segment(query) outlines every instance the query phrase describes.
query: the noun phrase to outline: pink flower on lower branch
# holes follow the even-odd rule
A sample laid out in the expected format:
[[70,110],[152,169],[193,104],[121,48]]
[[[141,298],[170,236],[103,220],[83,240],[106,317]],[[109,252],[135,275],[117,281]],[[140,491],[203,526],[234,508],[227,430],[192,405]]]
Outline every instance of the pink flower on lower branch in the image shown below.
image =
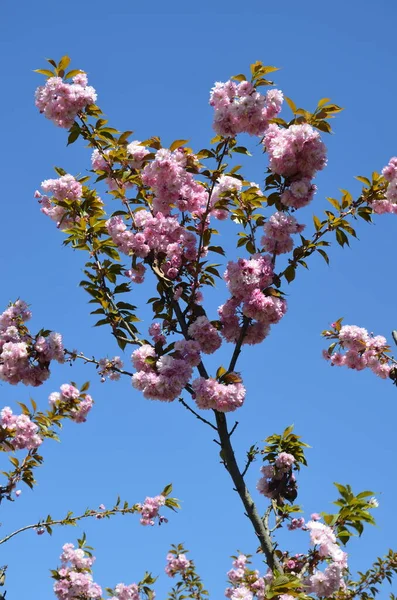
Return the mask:
[[189,567],[191,563],[186,557],[185,554],[180,554],[176,555],[169,553],[166,558],[167,558],[167,566],[165,567],[165,571],[168,576],[173,577],[178,573],[184,574]]
[[140,507],[141,517],[140,521],[142,525],[146,526],[148,525],[153,526],[155,523],[155,519],[159,518],[161,523],[161,518],[159,514],[160,509],[165,503],[165,498],[163,495],[159,495],[155,497],[147,497],[144,502]]
[[117,369],[123,369],[123,362],[119,356],[116,356],[111,359],[103,358],[98,361],[99,365],[98,371],[101,376],[101,380],[104,381],[107,377],[111,380],[115,381],[120,379],[120,374]]
[[68,384],[63,384],[60,388],[60,392],[52,392],[49,397],[49,402],[53,409],[53,410],[66,411],[68,412],[72,420],[78,423],[84,422],[94,403],[92,397],[88,394],[77,389],[74,385]]
[[245,398],[246,391],[242,383],[232,383],[227,385],[219,382],[213,378],[206,379],[201,377],[193,381],[192,386],[195,396],[195,400],[199,408],[206,409],[214,409],[223,412],[231,412],[242,406]]
[[19,415],[14,415],[9,407],[2,408],[0,415],[0,426],[7,441],[10,446],[5,448],[9,450],[13,449],[18,450],[26,449],[30,450],[38,448],[41,444],[43,440],[38,434],[39,428],[28,416],[23,414]]
[[352,369],[360,371],[369,368],[378,376],[385,379],[392,375],[393,368],[388,355],[389,349],[386,338],[382,336],[376,336],[370,335],[366,329],[353,325],[345,325],[340,328],[340,322],[332,323],[333,331],[327,331],[323,332],[324,337],[336,339],[335,343],[331,345],[329,349],[323,352],[323,357],[331,362],[332,365],[339,366],[345,366]]
[[120,582],[116,587],[114,591],[115,593],[115,597],[119,600],[140,600],[139,588],[137,584],[126,585]]
[[100,586],[94,582],[91,573],[91,568],[95,558],[86,553],[82,548],[75,549],[74,544],[68,543],[63,546],[63,551],[60,558],[62,565],[58,568],[54,577],[56,581],[54,585],[54,592],[58,600],[99,600],[102,596],[102,590]]

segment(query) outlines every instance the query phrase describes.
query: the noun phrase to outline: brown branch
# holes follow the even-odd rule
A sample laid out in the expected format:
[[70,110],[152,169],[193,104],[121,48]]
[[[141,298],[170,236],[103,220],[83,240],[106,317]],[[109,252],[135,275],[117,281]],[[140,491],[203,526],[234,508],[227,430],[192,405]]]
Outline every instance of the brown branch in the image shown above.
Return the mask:
[[281,563],[274,552],[275,548],[268,529],[263,522],[258,512],[255,504],[239,469],[231,443],[226,420],[225,414],[215,411],[218,429],[218,433],[221,444],[225,465],[231,477],[244,506],[246,513],[252,524],[266,558],[266,562],[273,571],[275,569],[282,574],[283,570]]
[[[253,526],[261,547],[266,557],[267,563],[272,570],[276,569],[279,573],[283,572],[282,566],[274,551],[275,549],[269,531],[265,526],[257,510],[256,506],[248,489],[238,466],[230,438],[231,433],[229,433],[225,414],[214,410],[221,449],[223,462],[233,481],[235,488],[241,499],[247,515]],[[187,323],[178,302],[172,299],[171,304],[179,323],[185,337],[189,340]],[[240,347],[233,354],[234,360],[232,357],[231,367],[234,368],[236,362],[241,349],[241,345],[243,338],[242,333]],[[201,376],[208,379],[208,374],[202,362],[201,363],[197,367]]]
[[[79,359],[83,360],[86,363],[90,363],[99,366],[99,361],[94,358],[95,357],[90,358],[86,357],[83,353],[78,353],[69,351],[65,348],[64,353],[69,356],[72,360]],[[133,373],[130,372],[123,369],[118,368],[114,366],[110,366],[108,370],[132,377]]]
[[209,426],[217,432],[217,428],[214,424],[202,417],[193,409],[181,398],[179,398],[179,402],[189,411],[196,416],[196,418],[203,422]]

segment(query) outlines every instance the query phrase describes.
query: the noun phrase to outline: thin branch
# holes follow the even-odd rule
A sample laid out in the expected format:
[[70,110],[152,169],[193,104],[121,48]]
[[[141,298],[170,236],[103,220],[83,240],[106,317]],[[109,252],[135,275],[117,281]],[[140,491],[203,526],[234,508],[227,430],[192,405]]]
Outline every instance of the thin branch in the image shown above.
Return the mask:
[[[237,491],[243,503],[244,507],[257,535],[268,564],[271,569],[276,569],[280,572],[283,572],[281,564],[274,552],[274,546],[269,532],[265,527],[263,523],[239,469],[231,442],[225,414],[214,410],[220,444],[222,451],[222,458],[226,468],[230,475]],[[185,338],[189,339],[187,324],[183,313],[177,301],[172,298],[170,301]],[[231,367],[234,368],[236,362],[241,349],[243,337],[243,331],[240,336],[241,342],[238,351],[233,353]],[[204,363],[200,363],[197,368],[201,376],[208,379],[208,374],[203,364]]]
[[193,409],[181,398],[179,398],[179,402],[189,411],[196,416],[197,419],[208,425],[217,432],[217,428],[214,424],[202,417]]
[[219,437],[221,444],[225,465],[232,479],[236,489],[242,501],[248,517],[250,519],[260,543],[260,545],[265,555],[267,564],[273,570],[275,569],[282,574],[283,568],[275,552],[275,547],[270,535],[268,528],[266,528],[258,512],[255,504],[239,469],[231,443],[225,414],[214,410],[216,417]]
[[239,339],[237,340],[235,348],[229,365],[228,372],[233,372],[235,368],[238,358],[240,354],[242,345],[249,325],[250,319],[244,316],[243,319],[243,324],[241,328]]
[[254,461],[255,459],[255,457],[248,455],[247,461],[244,469],[241,474],[242,477],[244,478],[250,466]]
[[118,514],[132,514],[138,511],[134,507],[124,508],[118,508],[114,508],[106,511],[95,511],[93,510],[74,517],[67,517],[64,519],[43,521],[25,526],[11,533],[2,539],[0,541],[0,545],[5,543],[17,535],[28,530],[37,529],[48,526],[61,525],[59,526],[75,525],[77,522],[86,518],[94,517],[99,518],[109,517]]
[[[200,274],[200,262],[201,254],[203,247],[204,232],[205,230],[204,226],[210,211],[210,207],[212,195],[216,184],[216,179],[217,178],[213,179],[209,193],[205,211],[202,215],[201,222],[202,227],[201,228],[197,253],[197,259],[195,267],[195,272],[192,285],[192,293],[191,297],[194,301],[195,292],[197,287],[199,272]],[[219,171],[222,165],[222,161],[227,153],[230,139],[226,138],[224,141],[224,145],[221,154],[218,159],[217,166],[215,171]],[[191,303],[190,301],[187,308],[188,309]]]
[[236,421],[233,427],[229,433],[229,438],[231,437],[239,424],[240,423]]
[[[66,349],[65,348],[64,353],[69,356],[70,356],[71,359],[80,359],[87,363],[95,364],[95,365],[99,366],[99,361],[94,358],[95,357],[90,358],[86,357],[83,353],[78,353],[72,352]],[[118,368],[114,366],[110,366],[108,370],[132,377],[133,373],[130,372],[123,369]]]

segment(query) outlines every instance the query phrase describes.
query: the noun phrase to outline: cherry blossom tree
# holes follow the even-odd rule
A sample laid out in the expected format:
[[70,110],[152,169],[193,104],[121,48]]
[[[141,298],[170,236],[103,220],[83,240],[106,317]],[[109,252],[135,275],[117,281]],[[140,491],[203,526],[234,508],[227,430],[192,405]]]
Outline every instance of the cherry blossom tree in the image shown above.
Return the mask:
[[[316,199],[315,175],[328,164],[324,136],[331,132],[330,120],[343,109],[324,97],[313,113],[298,107],[267,78],[278,69],[256,62],[251,67],[249,78],[241,73],[214,85],[210,94],[215,135],[208,148],[192,150],[186,140],[175,140],[167,149],[157,136],[143,141],[131,140],[132,132],[112,128],[97,104],[97,93],[82,70],[68,71],[70,60],[66,55],[58,63],[48,59],[49,68],[36,71],[47,79],[36,91],[36,105],[40,112],[57,126],[66,130],[68,145],[81,140],[91,152],[91,176],[76,176],[56,167],[56,178],[43,181],[35,195],[42,211],[60,231],[64,244],[86,253],[82,286],[89,295],[98,326],[107,326],[125,356],[103,357],[65,348],[61,334],[44,329],[34,333],[27,326],[31,313],[27,302],[16,298],[0,316],[0,379],[8,383],[38,387],[50,377],[51,362],[69,364],[80,361],[95,368],[102,381],[128,377],[147,400],[178,403],[213,432],[224,465],[254,533],[251,553],[233,555],[225,596],[233,600],[313,598],[373,599],[397,570],[397,553],[391,550],[358,576],[349,570],[346,547],[352,535],[362,535],[366,524],[375,524],[373,512],[379,504],[371,491],[355,493],[350,486],[337,484],[336,513],[319,512],[307,517],[298,502],[298,473],[306,464],[306,444],[290,425],[282,432],[268,435],[264,446],[251,445],[243,460],[234,452],[233,437],[237,424],[227,415],[256,398],[248,398],[237,362],[245,345],[261,345],[287,311],[286,289],[314,254],[320,254],[328,264],[331,242],[344,246],[356,235],[353,225],[387,213],[397,213],[397,157],[370,178],[358,176],[363,188],[357,199],[344,190],[340,199],[329,198],[331,209],[303,224],[298,211]],[[46,411],[20,404],[21,414],[7,406],[0,411],[2,447],[11,465],[0,488],[0,501],[12,501],[19,493],[19,483],[35,487],[34,469],[43,462],[42,448],[58,437],[63,420],[69,419],[83,427],[95,402],[87,392],[89,385],[67,382],[51,394]],[[103,588],[94,579],[92,550],[84,535],[75,543],[64,544],[58,567],[52,571],[54,595],[60,600],[95,600],[108,596],[124,600],[154,599],[156,577],[147,571],[140,581]],[[377,376],[396,384],[397,367],[386,338],[337,319],[322,333],[328,343],[323,356],[332,365],[358,370],[369,369]],[[143,527],[168,522],[163,511],[180,509],[169,484],[156,496],[132,503],[118,499],[111,509],[105,506],[25,525],[1,539],[0,544],[28,530],[51,534],[53,526],[74,525],[86,519],[138,514]],[[165,558],[165,573],[174,580],[169,599],[209,597],[187,549],[177,543]],[[248,149],[238,141],[240,134],[252,135],[263,158],[263,170],[256,183],[246,179],[234,159],[240,154],[249,155]],[[139,309],[129,301],[132,287],[144,286],[154,318],[147,332],[139,325]],[[307,544],[298,555],[279,544],[278,535],[281,529],[306,531]],[[211,372],[205,361],[222,347],[229,348],[229,362]],[[216,315],[206,303],[206,289],[217,286],[222,302]],[[221,235],[236,236],[236,256],[226,261]],[[246,473],[259,460],[257,491],[247,488]],[[263,558],[263,570],[253,569],[251,559],[258,552]],[[97,187],[106,183],[106,201],[98,195]]]

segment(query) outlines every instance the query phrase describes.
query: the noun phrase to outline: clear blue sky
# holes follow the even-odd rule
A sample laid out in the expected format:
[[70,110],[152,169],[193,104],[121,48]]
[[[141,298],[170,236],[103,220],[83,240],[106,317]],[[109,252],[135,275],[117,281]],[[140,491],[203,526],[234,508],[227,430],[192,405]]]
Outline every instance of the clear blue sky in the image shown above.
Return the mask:
[[[212,134],[208,94],[213,82],[247,70],[257,59],[283,68],[275,77],[282,90],[299,104],[311,109],[325,95],[346,108],[334,123],[335,135],[327,137],[330,164],[318,179],[319,193],[305,213],[310,230],[311,216],[326,207],[325,196],[336,196],[340,187],[360,192],[353,176],[381,169],[397,151],[395,27],[397,8],[393,0],[316,2],[203,2],[198,5],[179,2],[92,1],[60,3],[41,0],[33,3],[2,3],[0,28],[3,92],[1,96],[2,134],[2,237],[0,307],[19,295],[32,304],[34,329],[44,326],[64,333],[66,345],[100,356],[118,353],[108,330],[93,328],[85,293],[78,287],[84,256],[62,247],[62,236],[40,212],[32,195],[42,180],[53,176],[52,166],[59,165],[74,175],[89,168],[89,152],[79,143],[67,149],[65,133],[40,116],[33,103],[34,88],[43,81],[32,69],[44,67],[44,58],[70,54],[74,67],[86,70],[99,95],[99,103],[115,128],[134,129],[138,140],[160,134],[165,143],[184,137],[196,150],[206,145]],[[292,423],[310,445],[309,468],[300,478],[301,499],[309,512],[331,509],[335,494],[332,481],[350,482],[356,490],[375,489],[379,498],[378,527],[366,531],[361,541],[350,544],[352,566],[363,569],[395,542],[397,531],[395,512],[395,458],[396,388],[370,374],[330,368],[321,357],[321,330],[337,317],[387,336],[397,326],[395,266],[396,216],[382,216],[373,227],[361,222],[351,249],[332,248],[329,269],[320,257],[310,260],[310,271],[301,273],[288,289],[289,312],[264,345],[245,351],[240,363],[249,395],[239,414],[235,443],[241,456],[251,444]],[[230,555],[238,549],[252,553],[257,543],[218,457],[210,432],[178,405],[145,401],[126,381],[101,385],[90,367],[54,368],[52,380],[38,390],[1,385],[2,406],[33,398],[45,408],[48,394],[65,381],[90,379],[96,404],[86,424],[65,426],[61,444],[44,445],[45,465],[37,474],[39,485],[32,494],[26,487],[16,504],[1,506],[1,534],[49,514],[56,516],[104,503],[109,506],[118,494],[134,502],[157,493],[171,480],[184,509],[163,528],[141,528],[135,519],[87,523],[84,527],[97,553],[96,579],[103,587],[138,580],[146,569],[162,574],[168,545],[182,541],[190,548],[213,598],[222,598]],[[55,530],[53,538],[28,533],[0,548],[0,564],[10,564],[7,586],[9,598],[53,598],[48,569],[56,566],[62,543],[74,540],[81,529]],[[258,152],[247,165],[250,178],[261,183],[264,167],[263,158]],[[306,535],[298,533],[289,535],[297,551],[306,551]],[[211,297],[213,319],[226,294],[221,286],[218,297]],[[158,599],[164,598],[169,580],[161,576]],[[252,466],[249,482],[254,489],[260,464]],[[145,304],[141,288],[135,291],[134,302]]]

